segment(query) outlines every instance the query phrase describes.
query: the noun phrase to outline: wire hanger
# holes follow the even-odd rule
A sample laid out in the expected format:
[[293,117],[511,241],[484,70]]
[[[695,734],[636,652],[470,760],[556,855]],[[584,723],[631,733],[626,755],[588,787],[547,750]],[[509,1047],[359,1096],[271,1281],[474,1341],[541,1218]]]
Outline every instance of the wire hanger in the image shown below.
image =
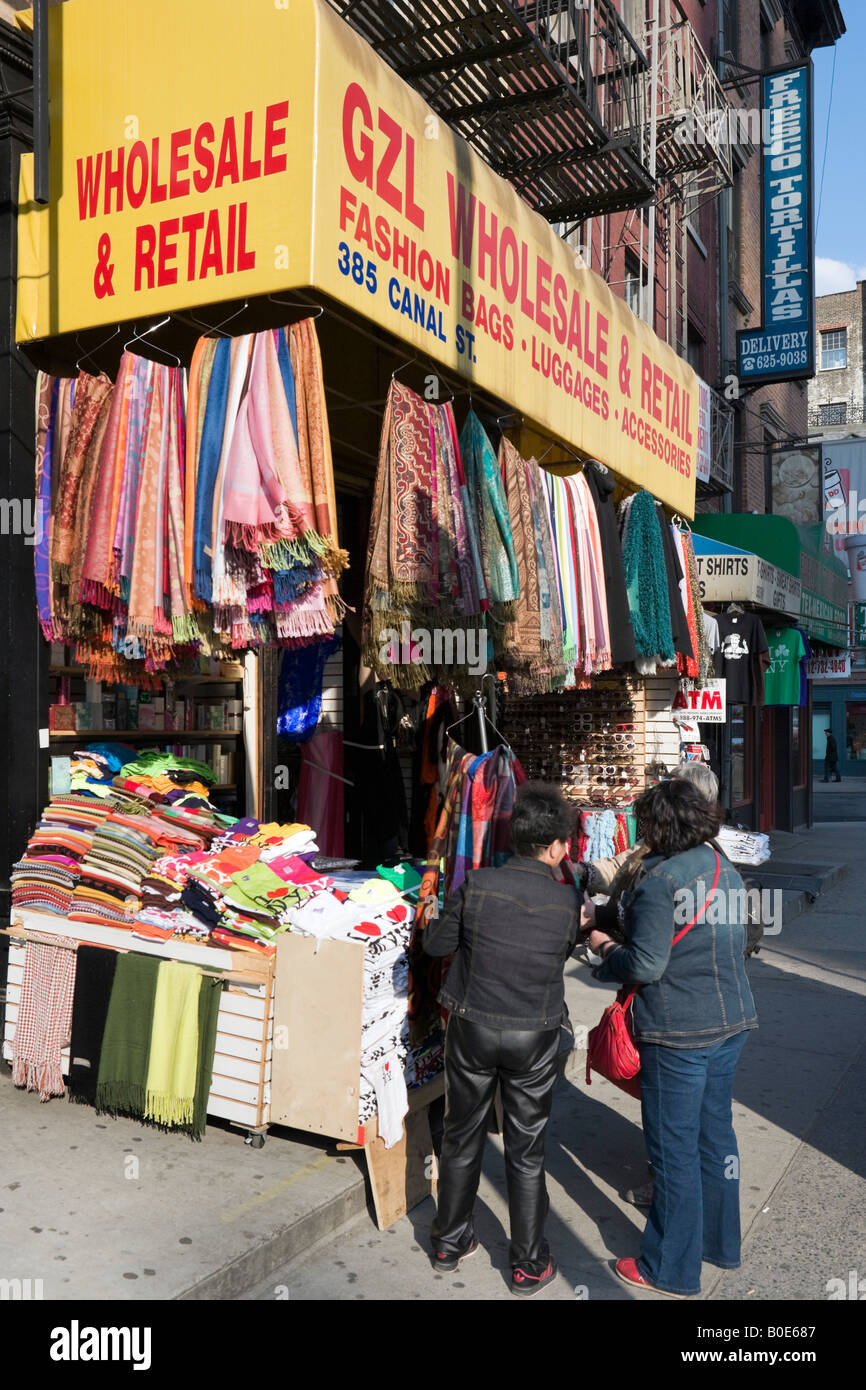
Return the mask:
[[496,418],[496,424],[501,430],[503,427],[503,421],[511,420],[512,424],[507,427],[512,428],[517,427],[518,423],[521,425],[525,423],[523,415],[513,412],[508,412]]
[[[141,341],[167,324],[171,321],[171,315],[167,315],[165,318],[140,333],[135,333],[131,339],[124,343],[124,351],[128,350],[133,343]],[[176,354],[172,353],[167,349],[162,348],[158,345],[148,344],[153,350],[164,353],[167,356],[172,358],[179,368],[181,364],[180,358]]]
[[[249,308],[249,301],[245,300],[243,306],[215,325],[208,324],[191,313],[188,313],[187,317],[198,326],[205,328],[208,332],[215,333],[220,331],[225,325],[241,315]],[[231,336],[226,333],[226,337]]]
[[744,614],[745,611],[742,605],[737,602],[731,602],[725,611],[730,614]]
[[[501,742],[501,746],[510,747],[504,736],[490,718],[486,711],[487,698],[483,693],[483,680],[489,677],[495,681],[495,677],[488,673],[482,680],[482,689],[478,690],[473,698],[473,707],[469,712],[452,723],[446,730],[446,736],[452,737],[451,731],[475,716],[478,721],[483,753],[488,751],[485,725],[489,727]],[[455,744],[459,740],[454,739]]]
[[401,364],[401,365],[391,373],[392,382],[396,380],[399,374],[408,368],[414,365],[424,368],[436,378],[438,382],[448,390],[448,395],[444,400],[438,399],[428,403],[435,405],[447,404],[454,401],[454,393],[440,374],[416,357]]
[[556,448],[562,448],[564,452],[568,455],[568,459],[578,463],[584,462],[566,445],[561,444],[557,441],[551,441],[547,448],[541,456],[535,460],[540,465],[547,456]]
[[[308,316],[315,320],[319,318],[324,314],[325,310],[324,305],[310,304],[300,301],[289,301],[278,298],[274,294],[269,294],[266,299],[271,303],[283,307],[298,308],[308,310]],[[311,309],[316,311],[311,314],[309,312]]]
[[[116,337],[120,335],[121,331],[119,323],[113,333],[92,349],[81,353],[75,364],[76,371],[82,371],[81,363],[89,359],[98,367],[98,363],[95,360],[95,354],[98,352]],[[80,339],[80,334],[75,334],[75,343],[76,347],[81,348]]]

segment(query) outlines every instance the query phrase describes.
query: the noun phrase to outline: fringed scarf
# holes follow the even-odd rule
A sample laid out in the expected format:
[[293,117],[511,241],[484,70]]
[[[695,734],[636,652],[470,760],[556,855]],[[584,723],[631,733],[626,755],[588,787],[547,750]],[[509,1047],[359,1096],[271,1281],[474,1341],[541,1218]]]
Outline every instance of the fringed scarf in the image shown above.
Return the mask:
[[64,450],[58,484],[58,495],[54,509],[54,532],[52,542],[52,564],[54,581],[68,586],[69,568],[75,549],[79,516],[79,499],[83,479],[97,469],[100,448],[111,404],[113,387],[107,376],[94,377],[81,371],[77,381],[68,442]]
[[225,430],[231,358],[231,339],[221,339],[215,344],[202,424],[198,460],[195,471],[196,481],[194,538],[193,555],[195,596],[210,603],[212,594],[212,524],[213,500]]
[[124,351],[119,367],[108,424],[100,455],[98,476],[93,495],[93,518],[89,533],[82,571],[81,597],[83,602],[105,609],[110,608],[112,600],[114,561],[112,545],[120,503],[131,392],[138,359]]
[[43,635],[48,642],[54,640],[54,627],[52,614],[51,555],[51,493],[53,458],[53,443],[61,385],[60,381],[40,371],[37,375],[36,388],[36,437],[35,470],[36,522],[38,537],[34,550],[34,565],[38,613]]
[[707,638],[703,618],[703,609],[694,548],[690,531],[686,530],[678,533],[683,556],[689,600],[689,624],[694,649],[697,654],[697,677],[704,682],[713,675],[713,657]]
[[13,1085],[38,1090],[41,1102],[65,1093],[61,1067],[61,1053],[70,1036],[76,969],[75,943],[72,939],[31,933],[27,940],[23,981],[13,1048]]
[[560,572],[563,613],[563,661],[566,671],[566,684],[572,684],[574,679],[574,668],[580,658],[578,586],[575,568],[569,492],[564,478],[548,473],[547,480],[553,507],[556,550]]
[[148,1063],[158,974],[160,962],[155,958],[131,952],[118,957],[101,1049],[95,1108],[113,1115],[120,1114],[143,1117],[147,1098]]
[[623,566],[637,654],[637,669],[643,674],[655,674],[657,659],[673,662],[675,656],[672,635],[666,571],[660,528],[653,495],[643,489],[624,502],[621,511],[623,530]]
[[154,999],[153,1018],[148,1060],[144,1117],[161,1126],[192,1129],[197,1076],[199,997],[202,977],[199,971],[190,965],[175,961],[160,962]]
[[545,689],[545,682],[541,672],[546,657],[542,646],[538,547],[526,466],[514,445],[503,435],[500,445],[499,460],[502,471],[518,571],[521,577],[520,589],[516,602],[514,619],[506,624],[502,655],[503,663],[520,674],[521,682],[527,686],[527,694],[532,688]]
[[470,409],[459,438],[459,450],[466,476],[468,503],[477,516],[481,567],[485,589],[491,601],[494,621],[501,624],[514,616],[514,604],[519,591],[519,579],[510,518],[501,475],[493,447],[477,415]]

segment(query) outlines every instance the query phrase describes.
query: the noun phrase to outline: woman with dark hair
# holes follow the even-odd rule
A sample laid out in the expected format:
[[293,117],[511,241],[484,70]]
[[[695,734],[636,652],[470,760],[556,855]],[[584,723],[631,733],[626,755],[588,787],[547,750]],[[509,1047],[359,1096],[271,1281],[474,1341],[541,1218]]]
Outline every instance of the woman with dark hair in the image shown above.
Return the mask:
[[[758,1024],[744,965],[746,890],[738,872],[709,842],[718,834],[721,812],[696,787],[678,779],[649,788],[636,802],[635,810],[647,853],[640,885],[623,899],[626,945],[619,945],[601,930],[590,931],[589,948],[604,957],[595,978],[637,988],[633,1009],[634,1036],[639,1051],[643,1129],[654,1176],[653,1199],[638,1258],[619,1259],[614,1267],[618,1276],[632,1286],[680,1297],[699,1294],[702,1259],[723,1269],[738,1268],[740,1260],[739,1159],[732,1121],[732,1089],[736,1067],[749,1030]],[[695,923],[674,946],[672,937],[696,918]]]
[[555,786],[529,782],[518,788],[511,820],[512,857],[501,867],[474,870],[449,900],[442,916],[426,924],[423,943],[426,954],[439,957],[456,953],[438,1000],[449,1010],[445,1052],[446,1113],[438,1185],[437,1212],[431,1230],[435,1266],[449,1272],[478,1248],[474,1232],[473,1214],[490,1112],[498,1083],[503,1107],[503,1134],[511,1232],[512,1293],[520,1297],[533,1296],[553,1280],[557,1272],[543,1231],[548,1207],[544,1168],[545,1138],[557,1076],[561,1024],[567,1019],[562,971],[580,936],[579,897],[574,887],[555,880],[554,871],[565,857],[574,827],[574,813]]

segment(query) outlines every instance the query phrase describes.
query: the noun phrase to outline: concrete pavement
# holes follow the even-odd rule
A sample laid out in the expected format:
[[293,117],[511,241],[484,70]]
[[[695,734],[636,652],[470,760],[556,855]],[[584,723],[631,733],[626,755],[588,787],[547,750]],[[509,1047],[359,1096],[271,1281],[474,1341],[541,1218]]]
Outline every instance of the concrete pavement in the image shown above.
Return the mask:
[[[235,1131],[212,1124],[202,1145],[124,1120],[113,1121],[57,1099],[47,1104],[14,1089],[6,1066],[0,1073],[0,1278],[41,1279],[46,1300],[245,1299],[507,1299],[507,1220],[500,1141],[490,1137],[478,1208],[479,1252],[456,1276],[436,1276],[425,1256],[434,1203],[427,1201],[385,1233],[379,1233],[368,1212],[364,1178],[353,1155],[337,1155],[332,1144],[290,1132],[272,1133],[263,1150],[252,1150]],[[825,1298],[827,1281],[856,1269],[866,1276],[862,1131],[863,1063],[855,1054],[866,1037],[866,962],[862,906],[866,898],[866,860],[863,825],[847,822],[775,839],[775,858],[821,867],[818,902],[809,908],[804,892],[785,893],[785,925],[749,966],[762,1025],[746,1047],[735,1090],[735,1115],[743,1165],[744,1265],[734,1274],[706,1269],[704,1299]],[[549,1141],[550,1239],[563,1273],[544,1298],[620,1300],[637,1297],[610,1273],[614,1257],[636,1251],[642,1218],[620,1195],[646,1174],[638,1105],[598,1078],[588,1090],[582,1076],[585,1054],[577,1052],[557,1094]],[[573,963],[566,983],[574,1026],[593,1026],[612,994]]]

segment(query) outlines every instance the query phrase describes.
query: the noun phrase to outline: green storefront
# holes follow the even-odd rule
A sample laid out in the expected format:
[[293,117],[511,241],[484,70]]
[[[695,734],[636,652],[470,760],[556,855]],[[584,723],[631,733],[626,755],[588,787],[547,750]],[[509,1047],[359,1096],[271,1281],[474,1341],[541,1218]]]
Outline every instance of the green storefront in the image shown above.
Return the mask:
[[[717,576],[706,602],[717,610],[736,600],[760,616],[766,629],[801,628],[816,655],[848,649],[848,570],[833,552],[832,541],[822,525],[798,526],[783,517],[747,514],[700,515],[693,522],[693,532],[710,542],[745,557],[738,570],[754,579],[754,570],[763,568],[768,582],[743,590],[734,576],[726,593]],[[812,683],[808,681],[806,705],[730,706],[727,725],[717,733],[712,761],[722,780],[726,805],[733,821],[761,830],[790,830],[811,824],[811,784],[815,758],[823,759],[823,738],[813,754]],[[799,589],[799,605],[790,599]]]

